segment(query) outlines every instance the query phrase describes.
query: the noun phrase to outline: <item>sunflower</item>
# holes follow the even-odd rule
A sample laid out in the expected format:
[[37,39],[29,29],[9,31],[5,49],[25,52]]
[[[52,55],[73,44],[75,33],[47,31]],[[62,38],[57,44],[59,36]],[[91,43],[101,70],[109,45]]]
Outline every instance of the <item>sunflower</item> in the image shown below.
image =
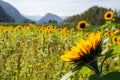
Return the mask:
[[74,30],[74,28],[70,28],[70,32],[73,32]]
[[78,30],[84,30],[88,25],[89,24],[85,21],[81,21],[79,22],[77,28],[78,26]]
[[51,30],[48,30],[48,34],[52,34],[54,32],[51,28]]
[[120,46],[120,37],[118,37],[117,42]]
[[71,36],[67,33],[64,33],[65,38],[66,37],[67,37]]
[[118,36],[116,42],[119,46],[120,44],[120,36]]
[[114,15],[113,11],[107,11],[104,15],[104,19],[107,20],[112,20],[114,16]]
[[115,34],[119,33],[118,34],[120,33],[120,29],[116,29],[115,32]]
[[15,31],[22,29],[22,26],[17,26],[15,29]]
[[112,42],[115,43],[118,41],[117,36],[115,36],[112,38]]
[[6,29],[1,33],[4,34],[8,33],[8,30]]
[[95,71],[96,74],[100,74],[100,72],[98,66],[97,58],[100,54],[102,52],[102,48],[101,44],[102,42],[101,38],[101,34],[99,31],[98,33],[94,34],[96,33],[91,33],[87,38],[87,40],[80,39],[77,45],[72,47],[71,50],[66,50],[64,55],[61,56],[61,59],[65,61],[74,62],[78,67],[82,65],[84,65]]
[[62,33],[63,31],[63,29],[62,28],[58,28],[57,31],[58,33]]
[[95,33],[91,33],[87,38],[87,40],[80,39],[76,46],[74,46],[70,49],[72,50],[69,50],[65,51],[65,54],[61,56],[61,59],[65,61],[80,62],[78,61],[88,62],[92,60],[101,53],[101,48],[102,50],[101,45],[101,41],[100,32],[96,33],[95,35]]

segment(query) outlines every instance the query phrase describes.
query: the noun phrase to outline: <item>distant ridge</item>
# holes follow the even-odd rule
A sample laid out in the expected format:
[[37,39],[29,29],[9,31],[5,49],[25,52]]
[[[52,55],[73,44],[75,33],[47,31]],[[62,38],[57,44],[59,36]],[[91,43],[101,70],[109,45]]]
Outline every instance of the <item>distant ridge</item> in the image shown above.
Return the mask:
[[51,13],[47,13],[44,17],[43,15],[43,18],[38,21],[38,23],[47,23],[51,20],[52,21],[53,20],[58,22],[56,23],[60,23],[63,22],[63,19],[56,15]]
[[28,21],[29,23],[30,20],[20,14],[20,12],[14,7],[10,4],[4,1],[0,0],[0,6],[2,7],[6,14],[7,14],[15,20],[15,22],[22,22],[26,21],[27,22]]
[[0,22],[14,22],[15,20],[11,17],[5,13],[4,9],[0,6]]

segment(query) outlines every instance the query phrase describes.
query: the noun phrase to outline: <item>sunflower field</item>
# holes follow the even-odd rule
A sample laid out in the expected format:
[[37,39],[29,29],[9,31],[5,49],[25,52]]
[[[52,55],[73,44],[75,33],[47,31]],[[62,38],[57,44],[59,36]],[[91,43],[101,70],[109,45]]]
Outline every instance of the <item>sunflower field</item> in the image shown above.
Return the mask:
[[71,28],[65,27],[60,28],[60,27],[49,25],[34,25],[36,24],[23,25],[11,26],[13,25],[5,26],[0,25],[0,80],[119,80],[120,78],[120,28],[120,24],[115,24],[114,13],[111,11],[109,11],[105,13],[104,18],[106,21],[104,25],[95,27],[90,25],[90,24],[85,21],[81,21],[75,26],[71,26]]

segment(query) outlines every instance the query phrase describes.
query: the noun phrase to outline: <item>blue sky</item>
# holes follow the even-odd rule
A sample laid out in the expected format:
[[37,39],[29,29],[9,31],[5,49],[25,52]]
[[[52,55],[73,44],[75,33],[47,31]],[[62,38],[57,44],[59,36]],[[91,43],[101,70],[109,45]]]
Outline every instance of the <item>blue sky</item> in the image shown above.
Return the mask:
[[101,7],[103,7],[115,9],[120,10],[120,0],[2,0],[5,1],[11,4],[20,11],[20,13],[24,14],[25,15],[42,15],[42,16],[46,14],[47,13],[52,13],[56,14],[60,16],[68,16],[82,13],[83,12],[92,6],[97,5]]

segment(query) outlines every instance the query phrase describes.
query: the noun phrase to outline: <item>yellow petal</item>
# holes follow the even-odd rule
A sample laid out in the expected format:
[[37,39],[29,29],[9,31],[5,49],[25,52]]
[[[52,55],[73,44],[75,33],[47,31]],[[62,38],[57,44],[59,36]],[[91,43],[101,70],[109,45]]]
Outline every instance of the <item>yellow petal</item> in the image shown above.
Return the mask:
[[82,52],[84,53],[82,54],[87,54],[87,50],[85,49],[83,45],[86,43],[83,39],[80,39],[80,41],[77,46],[80,50]]
[[100,41],[100,37],[101,33],[99,32],[95,34],[95,33],[90,34],[88,38],[88,39],[92,44],[92,45],[95,50]]
[[63,55],[61,57],[62,60],[67,61],[73,61],[71,59],[66,57]]
[[92,44],[88,39],[84,45],[84,47],[87,51],[89,54],[91,47],[92,49]]
[[71,51],[67,51],[64,55],[61,56],[61,59],[65,61],[72,61],[79,60],[80,59],[80,55],[77,53]]
[[74,53],[78,53],[80,51],[79,48],[78,48],[75,46],[74,45],[71,49],[71,51],[76,52]]
[[93,41],[93,47],[95,50],[100,41],[100,33],[98,33],[94,35],[96,36],[94,37],[95,39]]

